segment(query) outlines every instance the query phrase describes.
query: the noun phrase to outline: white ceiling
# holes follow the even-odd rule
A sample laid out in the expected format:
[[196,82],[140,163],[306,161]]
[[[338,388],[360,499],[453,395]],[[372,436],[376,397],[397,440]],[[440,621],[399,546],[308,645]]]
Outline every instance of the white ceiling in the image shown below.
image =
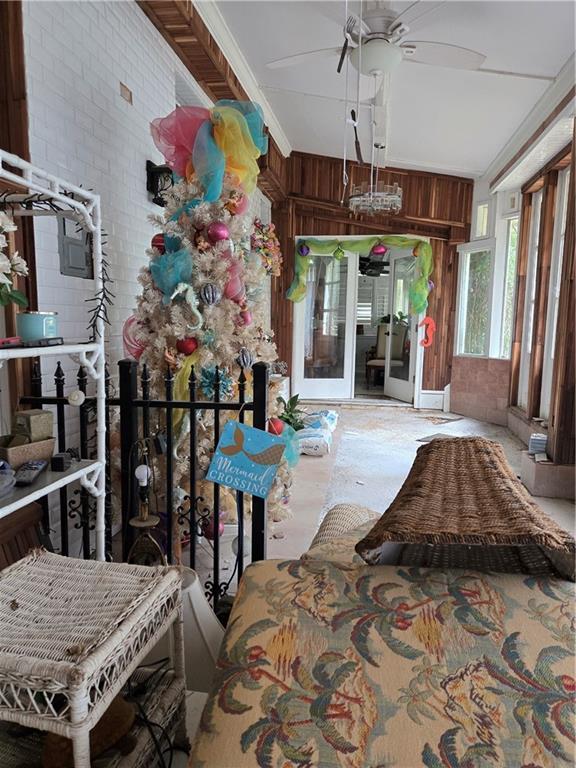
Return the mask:
[[[477,176],[481,176],[548,87],[545,81],[450,69],[402,62],[393,77],[390,101],[391,111],[388,164]],[[346,3],[340,0],[298,2],[294,0],[217,0],[218,7],[294,150],[342,157],[345,77],[336,73],[337,58],[322,58],[290,68],[270,69],[265,64],[276,59],[314,49],[340,46]],[[396,13],[408,9],[404,18],[412,29],[406,40],[425,40],[455,44],[486,54],[485,68],[555,77],[574,51],[574,4],[569,0],[515,0],[453,1],[423,0],[419,3],[389,2]],[[370,152],[369,112],[364,108],[361,117],[360,133],[365,159]],[[355,69],[350,68],[351,85],[354,89]],[[353,152],[352,137],[348,136],[348,153]],[[349,10],[358,6],[350,1]]]

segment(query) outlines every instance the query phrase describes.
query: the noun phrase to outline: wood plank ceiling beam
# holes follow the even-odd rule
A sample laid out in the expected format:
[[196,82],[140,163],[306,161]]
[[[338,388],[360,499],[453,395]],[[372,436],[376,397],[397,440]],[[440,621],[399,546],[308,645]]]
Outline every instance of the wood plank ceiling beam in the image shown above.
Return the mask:
[[136,0],[140,7],[185,65],[211,100],[227,99],[248,100],[248,96],[234,72],[194,6],[190,0]]

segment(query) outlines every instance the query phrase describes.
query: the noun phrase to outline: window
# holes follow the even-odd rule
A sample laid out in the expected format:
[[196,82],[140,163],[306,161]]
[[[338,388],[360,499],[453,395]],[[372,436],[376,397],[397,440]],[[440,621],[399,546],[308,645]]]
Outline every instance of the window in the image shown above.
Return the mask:
[[476,218],[474,232],[475,238],[480,239],[488,237],[489,217],[489,202],[484,203],[478,203],[476,210]]
[[504,291],[501,324],[500,353],[501,359],[510,357],[514,319],[517,254],[519,227],[519,217],[516,216],[507,220],[505,261],[504,284]]
[[459,247],[459,284],[457,346],[457,354],[485,356],[489,354],[491,322],[491,290],[493,271],[493,240],[487,240],[481,246],[477,243],[470,243]]

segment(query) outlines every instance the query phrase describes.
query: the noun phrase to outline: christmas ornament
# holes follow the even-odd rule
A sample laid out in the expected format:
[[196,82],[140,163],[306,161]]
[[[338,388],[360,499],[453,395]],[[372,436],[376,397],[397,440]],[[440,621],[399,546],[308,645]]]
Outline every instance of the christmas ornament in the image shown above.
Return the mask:
[[340,247],[342,246],[337,246],[333,254],[334,258],[339,261],[345,256],[345,251]]
[[124,352],[127,357],[131,357],[136,360],[139,360],[146,347],[146,345],[135,335],[140,325],[140,324],[136,316],[132,315],[125,322],[123,328],[123,340]]
[[305,243],[301,243],[298,247],[298,252],[300,256],[305,257],[310,253],[310,249]]
[[166,249],[165,244],[164,233],[159,233],[154,235],[151,241],[151,246],[157,250],[158,250],[160,254],[164,254]]
[[[215,379],[216,373],[215,366],[211,366],[201,369],[200,378],[200,387],[205,395],[209,399],[213,399],[215,392]],[[220,399],[230,398],[233,394],[234,386],[233,379],[225,370],[219,369],[219,389]]]
[[239,325],[249,326],[252,322],[252,313],[248,310],[242,310],[239,314]]
[[206,238],[201,230],[197,230],[194,236],[194,244],[196,249],[202,253],[207,251],[211,248],[211,244]]
[[[214,539],[214,517],[213,512],[209,518],[203,518],[200,524],[201,529],[202,533],[207,539],[212,540]],[[223,512],[221,510],[219,514],[218,535],[222,536],[224,532]]]
[[245,288],[241,280],[238,276],[235,276],[227,282],[224,292],[225,297],[237,303],[243,302],[246,296]]
[[246,347],[242,347],[239,352],[238,356],[236,360],[241,367],[245,369],[251,368],[253,364],[253,358],[252,354]]
[[74,390],[69,394],[67,399],[69,404],[72,406],[79,407],[83,404],[86,398],[85,393],[79,390]]
[[268,431],[273,434],[277,435],[281,435],[285,426],[285,422],[278,418],[274,417],[268,420]]
[[379,259],[377,260],[382,260],[385,255],[387,254],[389,249],[382,243],[377,243],[370,249],[370,256]]
[[198,347],[198,341],[193,337],[187,337],[182,339],[177,340],[176,344],[176,348],[178,352],[185,355],[189,355],[193,353]]
[[206,231],[208,239],[213,245],[220,241],[229,239],[230,235],[227,225],[224,222],[219,221],[209,224]]
[[240,190],[231,190],[228,201],[227,201],[224,206],[232,215],[239,215],[243,214],[248,210],[249,204],[249,200]]
[[201,287],[199,292],[201,300],[207,305],[212,305],[216,304],[220,301],[222,297],[222,293],[221,289],[217,286],[211,283],[207,283]]

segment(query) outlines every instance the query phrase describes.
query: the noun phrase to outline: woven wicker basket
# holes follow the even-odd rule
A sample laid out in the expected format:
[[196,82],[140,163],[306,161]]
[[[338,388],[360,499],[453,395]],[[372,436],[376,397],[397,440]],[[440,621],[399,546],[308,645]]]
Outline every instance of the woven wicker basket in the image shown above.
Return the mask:
[[[394,542],[437,547],[426,554],[426,560],[433,555],[437,562],[447,567],[455,567],[455,561],[462,562],[463,552],[480,563],[482,552],[489,563],[499,561],[501,571],[508,562],[513,572],[517,571],[520,563],[533,563],[539,569],[543,563],[535,548],[540,547],[550,560],[548,553],[558,553],[573,559],[576,549],[574,538],[543,512],[532,500],[509,466],[501,445],[481,437],[460,437],[434,440],[419,449],[411,470],[396,498],[368,534],[356,546],[356,550],[367,563],[379,563],[385,542]],[[418,553],[418,565],[425,549],[415,547],[408,551]],[[513,549],[522,547],[528,549],[521,555]],[[489,551],[492,546],[499,547],[498,553]],[[442,558],[437,552],[442,547]]]
[[11,435],[0,436],[0,458],[9,463],[14,471],[27,462],[31,461],[44,460],[49,461],[54,452],[55,438],[51,438],[14,447],[6,447],[12,438]]

